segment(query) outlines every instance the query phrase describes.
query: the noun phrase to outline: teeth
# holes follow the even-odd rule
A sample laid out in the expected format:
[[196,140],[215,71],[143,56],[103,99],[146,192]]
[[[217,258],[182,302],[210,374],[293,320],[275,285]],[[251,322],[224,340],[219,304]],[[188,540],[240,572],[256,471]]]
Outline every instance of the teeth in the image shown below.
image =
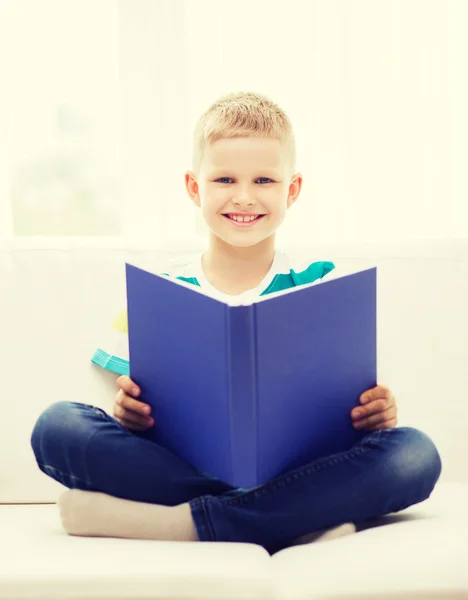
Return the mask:
[[258,217],[256,216],[248,216],[244,217],[235,215],[229,215],[229,217],[233,220],[235,220],[241,222],[247,222],[255,220]]

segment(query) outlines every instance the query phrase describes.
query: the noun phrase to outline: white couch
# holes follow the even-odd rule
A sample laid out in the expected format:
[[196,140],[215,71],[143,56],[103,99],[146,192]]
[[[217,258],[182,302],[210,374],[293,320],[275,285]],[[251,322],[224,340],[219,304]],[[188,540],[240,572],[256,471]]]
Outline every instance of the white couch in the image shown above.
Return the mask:
[[441,453],[443,473],[429,500],[361,527],[358,533],[340,539],[285,549],[271,557],[261,547],[252,544],[155,542],[109,538],[88,538],[68,536],[61,526],[56,500],[65,488],[42,473],[36,465],[29,438],[39,413],[58,400],[80,401],[98,406],[110,412],[116,390],[115,378],[109,377],[89,361],[107,324],[125,303],[125,261],[150,269],[166,268],[168,259],[188,252],[183,248],[161,249],[99,241],[13,241],[0,243],[0,352],[1,380],[0,487],[0,598],[9,600],[42,599],[202,599],[257,600],[327,599],[331,600],[417,598],[422,600],[468,598],[468,240],[313,247],[294,250],[353,270],[378,265],[378,382],[390,385],[399,403],[399,426],[415,426],[430,435]]

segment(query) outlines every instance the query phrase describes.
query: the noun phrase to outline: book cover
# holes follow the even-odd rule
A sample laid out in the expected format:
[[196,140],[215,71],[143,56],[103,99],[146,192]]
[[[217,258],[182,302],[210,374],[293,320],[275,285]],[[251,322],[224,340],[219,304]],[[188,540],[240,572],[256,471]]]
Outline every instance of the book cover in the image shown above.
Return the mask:
[[141,387],[140,400],[152,406],[153,427],[136,435],[160,444],[200,470],[237,487],[256,487],[283,473],[317,459],[347,450],[368,433],[354,429],[350,413],[364,391],[377,385],[376,330],[376,267],[370,269],[264,296],[249,305],[232,306],[209,296],[196,286],[149,272],[126,262],[130,378]]

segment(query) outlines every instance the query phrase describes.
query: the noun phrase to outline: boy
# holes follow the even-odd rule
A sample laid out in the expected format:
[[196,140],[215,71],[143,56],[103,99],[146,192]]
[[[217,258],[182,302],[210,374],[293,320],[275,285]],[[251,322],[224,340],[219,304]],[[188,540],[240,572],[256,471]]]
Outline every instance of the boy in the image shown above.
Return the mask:
[[[256,489],[236,489],[198,470],[154,443],[139,437],[138,432],[157,424],[157,415],[149,417],[149,407],[137,400],[139,392],[129,377],[127,318],[124,310],[114,324],[113,337],[94,354],[92,361],[119,376],[113,418],[94,406],[60,401],[45,410],[34,428],[31,441],[40,469],[70,488],[58,501],[65,530],[72,535],[123,537],[163,540],[250,542],[260,544],[271,554],[289,545],[355,532],[357,523],[402,509],[428,498],[442,470],[437,448],[426,434],[414,428],[396,428],[396,398],[383,385],[363,392],[350,416],[355,426],[371,432],[349,451],[319,460],[281,476]],[[205,288],[212,295],[233,303],[333,276],[334,266],[332,262],[316,261],[296,269],[285,255],[275,250],[275,233],[301,192],[302,175],[295,172],[295,143],[290,121],[282,109],[263,95],[242,92],[219,99],[201,116],[194,133],[193,170],[186,173],[185,180],[189,197],[200,209],[210,231],[208,249],[180,269],[168,274]]]

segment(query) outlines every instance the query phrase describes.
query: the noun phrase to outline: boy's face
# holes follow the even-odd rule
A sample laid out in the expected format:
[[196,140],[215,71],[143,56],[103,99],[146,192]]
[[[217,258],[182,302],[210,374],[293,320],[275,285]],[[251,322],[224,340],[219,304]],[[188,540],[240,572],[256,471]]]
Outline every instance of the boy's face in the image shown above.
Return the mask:
[[[293,176],[288,168],[284,148],[279,140],[249,137],[222,139],[211,144],[206,148],[198,177],[192,171],[186,172],[185,179],[187,190],[192,200],[201,208],[203,217],[212,233],[231,245],[246,247],[256,245],[272,235],[284,220],[288,208],[296,201],[302,186],[302,176],[298,173]],[[241,224],[229,217],[233,213],[264,215],[247,224]]]

